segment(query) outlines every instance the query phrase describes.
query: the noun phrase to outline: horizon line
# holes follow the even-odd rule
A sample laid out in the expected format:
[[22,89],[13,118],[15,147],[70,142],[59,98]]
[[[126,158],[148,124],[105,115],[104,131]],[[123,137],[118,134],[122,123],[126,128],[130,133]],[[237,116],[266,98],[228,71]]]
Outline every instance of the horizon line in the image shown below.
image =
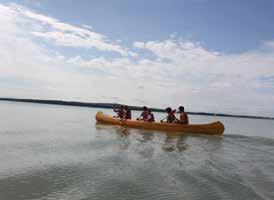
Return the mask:
[[[90,102],[70,101],[62,100],[42,99],[36,99],[14,98],[0,97],[0,101],[18,102],[29,103],[37,103],[44,104],[57,105],[70,106],[87,107],[91,107],[104,108],[111,109],[124,104],[116,103],[94,103]],[[259,119],[265,119],[274,120],[274,117],[259,116],[247,115],[227,114],[222,113],[202,112],[193,112],[189,111],[188,114],[197,115],[217,116],[226,117],[248,118]],[[128,105],[131,109],[132,110],[142,110],[143,106],[138,106]],[[157,112],[165,112],[165,110],[160,108],[151,108],[152,111]]]

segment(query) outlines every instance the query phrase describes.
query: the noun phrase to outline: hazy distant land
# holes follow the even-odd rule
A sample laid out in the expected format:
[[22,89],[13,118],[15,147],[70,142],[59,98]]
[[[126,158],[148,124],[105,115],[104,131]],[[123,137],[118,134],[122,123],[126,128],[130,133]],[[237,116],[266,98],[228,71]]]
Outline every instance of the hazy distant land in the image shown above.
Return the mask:
[[[47,104],[58,105],[72,106],[87,107],[107,108],[108,109],[118,108],[121,104],[115,103],[93,103],[83,102],[71,101],[53,100],[49,100],[31,99],[11,98],[0,98],[0,101],[20,102],[31,103]],[[251,116],[247,115],[235,115],[219,113],[196,112],[195,112],[187,112],[188,114],[197,115],[219,116],[226,117],[232,117],[245,118],[264,119],[274,120],[274,117]],[[131,110],[142,110],[142,107],[138,106],[129,106]],[[151,108],[152,111],[157,112],[165,112],[165,110],[163,109],[155,108]]]

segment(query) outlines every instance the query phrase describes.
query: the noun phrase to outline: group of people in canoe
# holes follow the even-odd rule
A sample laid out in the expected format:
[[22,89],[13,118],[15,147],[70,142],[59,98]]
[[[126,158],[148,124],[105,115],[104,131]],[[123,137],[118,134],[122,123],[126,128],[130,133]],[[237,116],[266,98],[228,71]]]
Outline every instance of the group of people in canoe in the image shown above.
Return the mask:
[[[167,116],[162,120],[159,122],[174,123],[185,124],[189,124],[188,116],[186,112],[185,113],[184,108],[185,107],[181,106],[177,109],[179,109],[179,117],[177,118],[175,114],[176,114],[176,108],[174,111],[173,109],[169,107],[164,110],[167,112]],[[131,111],[129,107],[127,106],[121,105],[119,109],[115,108],[114,111],[115,112],[117,113],[117,117],[121,118],[122,119],[131,119]],[[139,118],[136,119],[139,120],[150,122],[154,122],[155,121],[154,116],[151,110],[145,106],[144,105],[143,110]]]

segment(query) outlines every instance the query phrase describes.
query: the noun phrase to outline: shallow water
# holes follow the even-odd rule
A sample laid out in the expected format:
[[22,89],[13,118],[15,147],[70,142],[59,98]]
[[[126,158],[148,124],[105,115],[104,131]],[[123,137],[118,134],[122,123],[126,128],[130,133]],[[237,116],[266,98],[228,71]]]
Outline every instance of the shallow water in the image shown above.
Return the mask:
[[[203,123],[221,119],[226,128],[224,137],[186,134],[182,136],[173,136],[161,132],[132,129],[127,129],[115,126],[96,124],[94,117],[98,109],[19,103],[11,103],[1,102],[0,107],[0,161],[0,199],[73,199],[196,199],[274,199],[274,121],[249,119],[200,116],[191,115],[190,120],[194,123]],[[157,114],[158,119],[162,118],[162,114]],[[101,111],[111,113],[110,109]]]

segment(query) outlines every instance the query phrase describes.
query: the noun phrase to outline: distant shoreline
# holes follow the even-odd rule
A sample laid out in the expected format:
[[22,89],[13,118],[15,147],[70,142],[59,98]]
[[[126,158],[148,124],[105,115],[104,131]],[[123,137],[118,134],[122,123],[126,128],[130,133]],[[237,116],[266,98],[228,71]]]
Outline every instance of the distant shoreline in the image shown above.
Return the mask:
[[[72,106],[85,107],[102,108],[111,109],[119,107],[122,104],[114,103],[94,103],[82,102],[72,101],[52,100],[47,100],[31,99],[11,98],[0,98],[0,101],[18,102],[31,103],[48,104],[55,105]],[[274,117],[251,116],[247,115],[234,115],[219,113],[196,112],[195,112],[187,112],[188,114],[197,115],[215,116],[228,117],[247,118],[257,119],[261,119],[274,120]],[[142,110],[142,107],[138,106],[129,106],[131,110],[138,110],[138,111]],[[157,112],[165,112],[165,110],[163,109],[155,108],[151,108],[152,111]]]

